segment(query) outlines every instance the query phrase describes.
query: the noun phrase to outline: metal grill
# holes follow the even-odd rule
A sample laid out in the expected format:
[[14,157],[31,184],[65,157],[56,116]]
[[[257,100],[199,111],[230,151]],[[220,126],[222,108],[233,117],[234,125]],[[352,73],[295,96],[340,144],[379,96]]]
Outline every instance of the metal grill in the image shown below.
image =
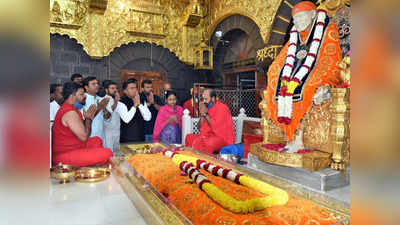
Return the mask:
[[198,122],[199,122],[199,118],[192,118],[192,122],[193,124],[192,126],[193,130],[193,134],[200,134],[200,132],[197,126]]
[[240,108],[244,108],[247,116],[250,117],[255,117],[257,116],[258,105],[256,99],[257,92],[261,91],[257,89],[241,89],[231,90],[215,89],[216,92],[219,99],[226,103],[231,111],[232,115],[238,115],[240,111]]
[[[199,83],[195,83],[193,88],[197,89],[201,87],[205,88],[209,87],[214,89],[219,99],[223,101],[228,106],[230,110],[232,115],[235,116],[239,114],[241,108],[244,108],[247,116],[250,117],[258,117],[260,114],[258,106],[259,101],[261,101],[261,95],[258,94],[261,93],[262,89],[256,89],[245,86],[235,87],[222,86],[213,84]],[[201,95],[199,92],[197,98],[201,100]]]

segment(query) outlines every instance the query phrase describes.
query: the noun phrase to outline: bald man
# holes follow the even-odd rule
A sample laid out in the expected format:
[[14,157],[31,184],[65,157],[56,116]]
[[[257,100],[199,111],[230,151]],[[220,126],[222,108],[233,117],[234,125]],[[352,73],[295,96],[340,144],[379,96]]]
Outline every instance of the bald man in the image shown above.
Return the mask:
[[200,130],[200,134],[188,134],[185,140],[186,146],[192,147],[193,149],[201,151],[209,154],[218,153],[221,148],[225,146],[234,144],[235,137],[234,130],[233,122],[231,113],[227,105],[217,99],[215,90],[207,89],[202,93],[203,101],[199,103],[200,119],[198,125],[198,129]]

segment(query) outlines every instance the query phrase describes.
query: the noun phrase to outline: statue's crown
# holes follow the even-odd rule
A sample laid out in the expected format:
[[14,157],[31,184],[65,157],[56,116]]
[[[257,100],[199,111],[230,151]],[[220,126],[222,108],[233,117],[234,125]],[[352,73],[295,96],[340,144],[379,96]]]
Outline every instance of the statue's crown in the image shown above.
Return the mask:
[[293,7],[292,12],[292,17],[297,13],[299,12],[306,11],[316,10],[316,6],[313,2],[309,1],[303,1],[298,3]]

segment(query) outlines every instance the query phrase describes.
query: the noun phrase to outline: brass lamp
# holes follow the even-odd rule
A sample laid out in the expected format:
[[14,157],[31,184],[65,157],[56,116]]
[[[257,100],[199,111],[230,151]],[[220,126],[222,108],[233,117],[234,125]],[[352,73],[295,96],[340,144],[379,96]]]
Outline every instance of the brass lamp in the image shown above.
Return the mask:
[[208,46],[204,41],[200,43],[200,44],[195,50],[195,64],[194,66],[196,70],[200,69],[211,70],[213,69],[213,51],[212,47]]
[[186,10],[186,15],[184,21],[185,21],[185,25],[191,27],[196,27],[200,22],[203,17],[203,8],[199,1],[197,0],[192,1]]

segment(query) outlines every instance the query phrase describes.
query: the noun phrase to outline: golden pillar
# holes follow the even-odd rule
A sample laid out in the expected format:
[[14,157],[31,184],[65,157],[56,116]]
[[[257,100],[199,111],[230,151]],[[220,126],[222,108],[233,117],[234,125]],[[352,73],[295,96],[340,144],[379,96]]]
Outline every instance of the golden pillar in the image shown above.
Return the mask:
[[348,106],[346,97],[348,97],[347,93],[349,90],[349,88],[331,88],[332,99],[332,103],[330,105],[329,109],[332,115],[330,131],[330,149],[332,149],[332,159],[331,168],[337,170],[342,170],[345,168],[344,155],[343,153],[346,151],[346,137],[349,132],[347,130],[349,126],[345,124],[349,122],[347,115],[348,110]]

